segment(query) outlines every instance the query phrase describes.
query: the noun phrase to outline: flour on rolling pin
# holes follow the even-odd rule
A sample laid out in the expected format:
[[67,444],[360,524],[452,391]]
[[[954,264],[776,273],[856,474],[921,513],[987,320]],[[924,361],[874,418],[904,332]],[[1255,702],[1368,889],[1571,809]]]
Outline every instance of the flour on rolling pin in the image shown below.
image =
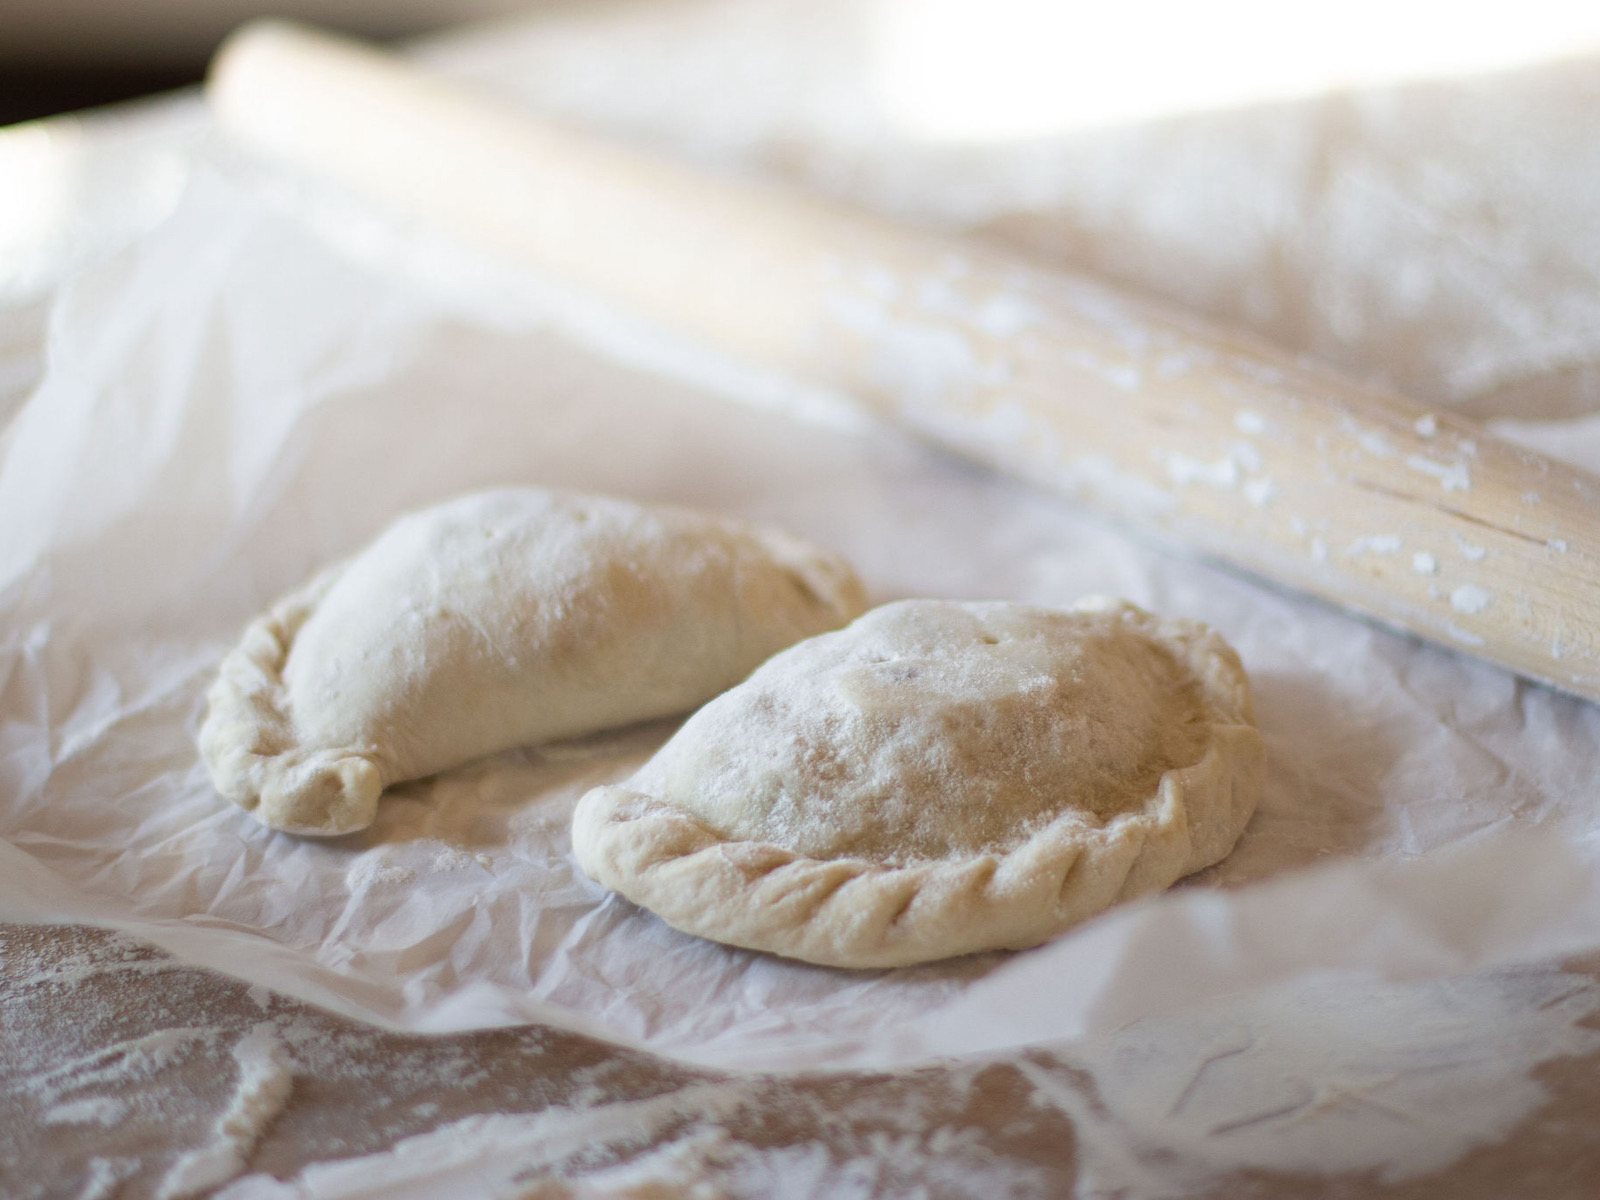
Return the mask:
[[221,126],[248,144],[318,172],[739,357],[853,395],[938,443],[1089,502],[1128,522],[1233,565],[1594,700],[1600,693],[1600,479],[1496,439],[1476,426],[1361,387],[1241,334],[1218,330],[1086,280],[954,237],[911,229],[783,190],[700,175],[506,110],[375,51],[282,25],[258,25],[235,36],[217,60],[208,94]]

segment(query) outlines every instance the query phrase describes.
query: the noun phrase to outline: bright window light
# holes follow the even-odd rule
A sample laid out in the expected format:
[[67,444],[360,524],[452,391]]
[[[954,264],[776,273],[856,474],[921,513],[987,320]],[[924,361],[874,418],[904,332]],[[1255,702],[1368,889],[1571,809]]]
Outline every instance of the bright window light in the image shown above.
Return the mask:
[[915,137],[942,140],[992,140],[1041,136],[1073,129],[1317,94],[1335,89],[1491,70],[1600,48],[1600,4],[1593,0],[1524,0],[1487,4],[1464,0],[1352,0],[1314,4],[1283,0],[1105,0],[1090,4],[1041,0],[887,0],[878,8],[876,36],[882,104],[899,128]]

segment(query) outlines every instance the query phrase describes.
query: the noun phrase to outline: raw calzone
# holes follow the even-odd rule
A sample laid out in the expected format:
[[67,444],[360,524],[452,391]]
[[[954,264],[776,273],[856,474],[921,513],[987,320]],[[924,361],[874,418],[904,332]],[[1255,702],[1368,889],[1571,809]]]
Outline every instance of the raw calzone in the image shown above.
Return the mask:
[[784,533],[680,509],[532,489],[510,489],[468,496],[402,518],[355,558],[320,575],[252,624],[221,666],[198,741],[217,789],[271,828],[307,835],[339,835],[371,824],[382,789],[500,750],[685,711],[736,683],[777,650],[848,621],[864,607],[859,580],[840,558]]
[[1218,634],[1193,621],[1160,619],[1122,601],[1091,597],[1068,611],[1003,603],[908,601],[877,608],[847,627],[791,647],[699,711],[629,782],[588,791],[575,810],[572,844],[587,874],[685,931],[734,945],[835,966],[883,968],[982,950],[1033,946],[1117,901],[1160,889],[1228,854],[1257,804],[1264,754],[1241,662]]

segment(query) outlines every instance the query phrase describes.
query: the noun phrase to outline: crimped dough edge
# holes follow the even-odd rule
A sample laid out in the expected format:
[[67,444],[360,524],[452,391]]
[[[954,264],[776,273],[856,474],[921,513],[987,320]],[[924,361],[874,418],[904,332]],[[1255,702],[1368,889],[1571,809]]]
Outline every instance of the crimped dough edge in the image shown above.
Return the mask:
[[266,827],[302,836],[334,837],[365,828],[373,822],[385,782],[371,747],[301,745],[287,713],[287,691],[283,673],[297,633],[349,564],[341,563],[322,572],[248,625],[237,645],[222,659],[217,678],[207,693],[207,714],[197,737],[201,754],[216,790]]
[[[375,745],[326,745],[301,742],[290,716],[285,671],[298,631],[362,553],[330,566],[247,625],[236,646],[225,655],[206,698],[206,712],[196,741],[216,791],[268,828],[304,837],[336,837],[366,829],[375,821],[382,791],[402,779]],[[844,556],[775,526],[746,522],[681,506],[658,504],[655,510],[683,514],[721,530],[731,539],[749,538],[839,623],[847,623],[866,609],[865,588]],[[562,492],[569,497],[610,502],[610,498]]]
[[1199,760],[1165,772],[1145,803],[1102,822],[1079,810],[1065,811],[1013,850],[896,866],[864,858],[816,859],[758,840],[727,840],[696,817],[667,801],[616,784],[593,789],[579,801],[572,822],[574,853],[590,878],[653,912],[678,930],[723,943],[833,967],[889,968],[982,951],[1031,948],[1121,901],[1157,892],[1227,856],[1255,810],[1264,774],[1264,747],[1253,717],[1247,679],[1237,656],[1219,635],[1196,622],[1158,619],[1125,602],[1090,596],[1073,607],[1083,612],[1112,609],[1178,654],[1201,684],[1202,706],[1212,730]]

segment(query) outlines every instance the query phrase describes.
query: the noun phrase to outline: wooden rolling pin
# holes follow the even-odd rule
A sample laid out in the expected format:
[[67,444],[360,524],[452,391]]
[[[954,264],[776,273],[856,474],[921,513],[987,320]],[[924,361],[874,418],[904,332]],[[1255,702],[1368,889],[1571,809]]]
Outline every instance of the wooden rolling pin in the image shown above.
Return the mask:
[[1499,440],[1468,421],[1366,389],[1260,342],[963,238],[913,229],[778,188],[708,176],[515,113],[372,49],[276,23],[250,26],[228,42],[214,65],[207,95],[222,128],[257,149],[312,170],[734,355],[850,394],[937,443],[1057,490],[1219,560],[1590,699],[1600,701],[1600,478]]

